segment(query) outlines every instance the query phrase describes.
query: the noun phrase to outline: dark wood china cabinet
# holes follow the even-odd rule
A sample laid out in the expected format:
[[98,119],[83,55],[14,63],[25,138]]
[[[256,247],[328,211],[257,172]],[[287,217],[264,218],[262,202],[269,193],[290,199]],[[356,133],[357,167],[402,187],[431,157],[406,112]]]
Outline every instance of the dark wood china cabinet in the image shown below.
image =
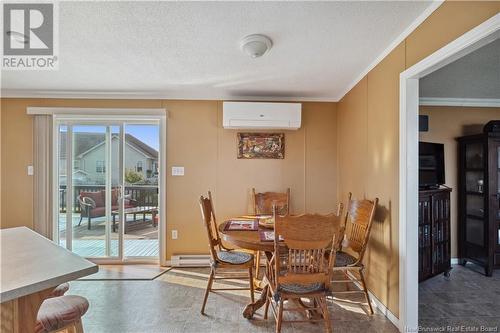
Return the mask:
[[459,263],[463,265],[467,262],[471,262],[483,267],[487,276],[491,276],[494,268],[500,268],[500,131],[494,131],[496,127],[486,125],[484,133],[480,134],[461,137],[457,139],[459,148],[459,203],[458,207],[459,219]]

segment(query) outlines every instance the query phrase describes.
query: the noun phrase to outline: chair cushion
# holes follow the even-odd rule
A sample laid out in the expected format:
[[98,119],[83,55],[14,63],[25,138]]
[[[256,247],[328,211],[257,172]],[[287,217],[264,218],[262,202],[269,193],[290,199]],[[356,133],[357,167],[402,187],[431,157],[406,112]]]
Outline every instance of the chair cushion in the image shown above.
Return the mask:
[[253,260],[253,255],[248,253],[236,251],[219,251],[217,254],[219,259],[224,262],[232,264],[243,264]]
[[56,297],[63,296],[69,289],[69,285],[68,283],[64,283],[58,286],[52,291],[51,296],[52,297]]
[[105,216],[105,207],[97,207],[90,210],[90,217],[100,217]]
[[338,252],[337,252],[335,260],[335,267],[343,267],[354,264],[357,260],[356,258],[344,252],[340,251]]
[[281,284],[280,287],[280,291],[298,294],[302,294],[320,291],[324,290],[323,284],[319,283],[315,283],[311,284]]
[[51,332],[62,328],[72,323],[77,321],[85,314],[88,309],[89,305],[88,301],[84,297],[72,295],[65,296],[50,298],[46,299],[42,304],[38,312],[37,321],[35,328],[35,333]]

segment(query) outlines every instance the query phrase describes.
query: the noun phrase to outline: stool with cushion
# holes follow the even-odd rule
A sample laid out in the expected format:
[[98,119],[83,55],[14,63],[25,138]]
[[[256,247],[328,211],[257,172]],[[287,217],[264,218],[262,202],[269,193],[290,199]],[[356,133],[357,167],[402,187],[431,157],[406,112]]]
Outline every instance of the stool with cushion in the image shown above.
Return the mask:
[[69,289],[69,284],[67,283],[63,283],[55,288],[52,292],[50,296],[51,297],[56,297],[63,296]]
[[45,300],[42,304],[38,312],[37,321],[35,328],[35,333],[58,332],[67,331],[65,332],[82,333],[83,329],[81,321],[81,317],[85,314],[89,306],[88,300],[83,297],[74,295],[67,295],[69,296],[52,297]]

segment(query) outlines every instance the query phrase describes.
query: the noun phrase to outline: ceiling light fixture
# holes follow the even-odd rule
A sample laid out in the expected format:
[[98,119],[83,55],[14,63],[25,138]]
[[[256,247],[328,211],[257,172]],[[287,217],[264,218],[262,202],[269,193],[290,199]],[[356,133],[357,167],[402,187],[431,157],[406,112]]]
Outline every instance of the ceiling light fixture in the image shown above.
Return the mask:
[[272,42],[270,38],[264,35],[257,34],[253,34],[245,37],[241,40],[240,45],[241,50],[253,58],[257,58],[260,57],[270,50],[272,46]]

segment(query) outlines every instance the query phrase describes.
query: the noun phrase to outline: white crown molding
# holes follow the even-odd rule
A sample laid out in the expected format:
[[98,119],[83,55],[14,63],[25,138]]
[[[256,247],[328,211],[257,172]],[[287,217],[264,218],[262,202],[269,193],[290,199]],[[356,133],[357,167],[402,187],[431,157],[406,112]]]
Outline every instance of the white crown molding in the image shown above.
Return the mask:
[[432,2],[430,6],[409,25],[383,52],[363,71],[348,85],[344,91],[335,98],[336,101],[339,101],[352,89],[374,68],[388,55],[403,41],[421,24],[438,8],[444,3],[444,0],[437,0]]
[[61,107],[27,107],[27,115],[34,115],[70,116],[75,115],[92,115],[96,116],[105,115],[118,116],[116,115],[129,116],[149,116],[168,117],[168,111],[164,108],[83,108]]
[[471,107],[500,107],[500,99],[490,99],[468,98],[447,98],[425,97],[421,97],[419,100],[419,106],[448,106]]
[[41,98],[64,99],[142,99],[149,100],[153,99],[172,100],[218,100],[245,101],[292,102],[335,102],[339,101],[331,97],[286,97],[282,96],[278,97],[262,96],[228,96],[198,95],[186,94],[182,95],[157,92],[137,91],[75,91],[53,90],[45,90],[1,89],[1,98]]

